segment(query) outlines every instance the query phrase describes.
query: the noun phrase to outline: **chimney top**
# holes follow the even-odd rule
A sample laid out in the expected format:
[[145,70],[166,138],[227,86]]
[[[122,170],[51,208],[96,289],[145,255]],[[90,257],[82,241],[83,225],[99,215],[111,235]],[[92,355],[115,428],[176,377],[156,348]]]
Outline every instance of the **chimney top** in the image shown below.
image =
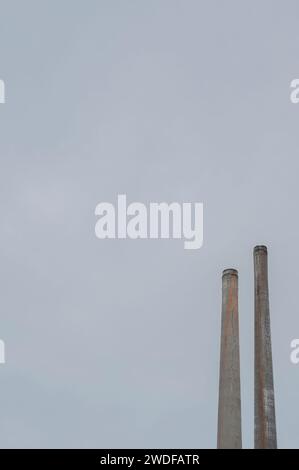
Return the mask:
[[225,269],[222,274],[222,276],[231,275],[238,276],[238,271],[235,269],[231,268],[229,269]]
[[260,251],[263,251],[267,253],[267,247],[264,245],[257,245],[256,247],[255,245],[254,252]]

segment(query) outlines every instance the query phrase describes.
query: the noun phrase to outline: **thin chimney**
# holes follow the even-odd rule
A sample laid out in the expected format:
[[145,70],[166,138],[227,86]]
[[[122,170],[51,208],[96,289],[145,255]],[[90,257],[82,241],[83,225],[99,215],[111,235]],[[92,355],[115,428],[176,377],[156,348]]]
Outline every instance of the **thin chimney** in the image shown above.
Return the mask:
[[238,272],[234,269],[228,269],[223,271],[222,280],[222,304],[221,337],[220,375],[219,392],[218,427],[217,447],[220,449],[238,449],[242,447],[241,424],[241,403],[240,380],[239,336],[238,303]]
[[273,375],[270,322],[268,282],[268,259],[267,248],[264,246],[256,246],[254,249],[254,274],[255,296],[255,440],[255,449],[273,449],[277,448],[275,409]]

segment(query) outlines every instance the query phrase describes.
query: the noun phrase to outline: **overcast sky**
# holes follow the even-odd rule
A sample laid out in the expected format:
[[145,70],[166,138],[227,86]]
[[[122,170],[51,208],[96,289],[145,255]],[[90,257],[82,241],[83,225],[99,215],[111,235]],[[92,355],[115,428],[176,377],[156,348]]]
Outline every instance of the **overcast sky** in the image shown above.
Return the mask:
[[[0,76],[6,83],[6,104],[0,106],[0,212],[1,216],[0,311],[0,338],[6,342],[7,363],[0,366],[0,447],[169,447],[210,448],[216,447],[220,339],[221,273],[224,268],[237,267],[240,277],[240,322],[243,437],[244,447],[253,447],[253,267],[252,250],[255,244],[266,244],[269,249],[269,272],[278,447],[299,447],[299,367],[290,363],[290,341],[299,337],[298,274],[299,255],[298,186],[299,107],[290,102],[290,81],[299,77],[299,5],[297,1],[125,0],[86,1],[56,0],[0,0]],[[94,236],[95,208],[100,201],[116,202],[117,194],[127,194],[128,202],[204,202],[204,246],[199,250],[184,250],[181,240],[99,240]]]

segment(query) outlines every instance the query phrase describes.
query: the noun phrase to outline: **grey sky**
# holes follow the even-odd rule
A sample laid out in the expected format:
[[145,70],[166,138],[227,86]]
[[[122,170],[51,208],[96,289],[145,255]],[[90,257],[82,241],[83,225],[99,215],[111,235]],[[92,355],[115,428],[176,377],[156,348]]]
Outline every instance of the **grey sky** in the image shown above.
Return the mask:
[[[298,283],[299,248],[298,197],[298,135],[299,105],[290,104],[290,80],[299,77],[299,6],[297,1],[144,0],[32,1],[0,1],[0,76],[6,83],[6,104],[0,106],[1,267],[0,338],[6,342],[7,364],[0,367],[0,447],[216,447],[221,289],[221,272],[226,266],[239,268],[243,433],[245,447],[253,447],[253,282],[252,249],[255,244],[268,244],[269,252],[272,335],[279,447],[299,447],[298,406],[299,367],[290,364],[290,341],[299,336]],[[152,240],[99,241],[94,234],[96,204],[101,201],[115,202],[118,193],[126,193],[130,201],[203,201],[205,212],[204,247],[198,251],[183,250],[182,241]]]

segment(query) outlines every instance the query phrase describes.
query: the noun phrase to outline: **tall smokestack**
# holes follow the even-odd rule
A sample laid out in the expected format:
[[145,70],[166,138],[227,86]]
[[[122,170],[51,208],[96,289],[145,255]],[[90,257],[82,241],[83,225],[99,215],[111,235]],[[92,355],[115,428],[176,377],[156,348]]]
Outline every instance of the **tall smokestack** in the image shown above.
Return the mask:
[[254,249],[254,268],[255,300],[255,449],[273,449],[277,448],[276,426],[272,359],[269,304],[268,281],[268,272],[267,249],[265,246],[256,246]]
[[221,343],[220,372],[219,395],[218,422],[218,428],[217,447],[220,449],[238,449],[242,447],[241,426],[241,404],[240,381],[239,337],[238,302],[238,272],[233,269],[228,269],[223,271],[222,280],[222,298]]

